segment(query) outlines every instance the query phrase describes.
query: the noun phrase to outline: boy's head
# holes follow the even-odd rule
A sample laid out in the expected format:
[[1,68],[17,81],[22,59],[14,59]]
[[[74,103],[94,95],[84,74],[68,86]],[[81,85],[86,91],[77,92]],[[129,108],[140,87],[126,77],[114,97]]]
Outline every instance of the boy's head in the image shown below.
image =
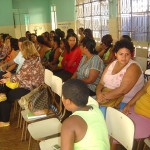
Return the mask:
[[64,83],[62,87],[62,91],[64,102],[67,98],[68,99],[77,106],[80,107],[82,107],[86,105],[88,101],[89,94],[89,90],[86,84],[82,81],[78,79],[70,79]]

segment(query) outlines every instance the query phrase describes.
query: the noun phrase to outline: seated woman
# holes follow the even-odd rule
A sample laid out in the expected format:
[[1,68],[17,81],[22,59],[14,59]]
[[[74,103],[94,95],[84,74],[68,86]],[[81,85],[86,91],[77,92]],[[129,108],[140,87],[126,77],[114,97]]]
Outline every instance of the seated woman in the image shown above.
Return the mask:
[[61,77],[63,81],[65,81],[72,77],[73,73],[76,71],[79,64],[82,56],[80,47],[78,45],[78,39],[76,34],[74,33],[70,34],[69,34],[66,39],[67,40],[65,53],[62,61],[62,66],[63,70],[62,71],[55,74],[57,76]]
[[96,44],[94,40],[89,38],[84,38],[82,41],[81,51],[82,51],[83,56],[78,67],[76,72],[73,74],[72,78],[76,78],[81,80],[87,84],[90,91],[90,96],[93,96],[97,94],[95,92],[96,88],[97,84],[98,84],[103,71],[104,66],[103,62],[99,56],[95,54],[97,54],[97,53],[95,49]]
[[48,45],[44,39],[44,37],[42,36],[37,36],[37,40],[40,47],[38,52],[39,52],[41,60],[44,61],[45,61],[45,58],[48,59],[49,54],[51,51],[51,49]]
[[114,60],[113,45],[112,44],[113,40],[111,35],[109,34],[107,34],[103,36],[101,42],[101,44],[98,51],[99,51],[98,55],[101,57],[104,62],[105,66],[106,66]]
[[11,51],[10,42],[11,36],[8,34],[2,34],[1,37],[1,47],[0,56],[0,60],[1,62],[5,61],[5,59],[10,52]]
[[59,56],[61,55],[60,42],[60,38],[58,36],[54,36],[54,40],[53,38],[54,42],[54,44],[53,48],[52,48],[50,53],[48,57],[49,57],[48,60],[48,62],[46,62],[43,64],[45,67],[50,69],[51,64],[52,65],[56,65],[57,66],[59,62]]
[[133,43],[127,40],[121,40],[115,43],[114,49],[116,60],[106,67],[103,74],[101,79],[97,87],[96,94],[97,100],[101,106],[107,106],[118,107],[121,102],[128,103],[134,96],[143,86],[144,82],[144,79],[142,71],[140,67],[136,62],[131,59],[131,54],[134,49],[133,44]]
[[36,49],[39,51],[40,47],[38,42],[37,39],[37,35],[35,33],[31,33],[30,38],[29,40],[34,43]]
[[49,65],[50,70],[52,70],[54,74],[62,70],[62,65],[61,65],[64,55],[65,51],[66,39],[61,39],[60,42],[60,51],[61,55],[59,57],[59,61],[58,65]]
[[13,61],[16,56],[18,55],[19,51],[18,43],[18,39],[12,38],[10,38],[9,41],[10,49],[11,49],[9,53],[5,59],[4,61],[3,59],[3,62],[0,66],[1,69],[0,74],[0,79],[2,78],[2,74],[3,76],[6,72],[7,71],[11,71],[13,74],[16,70],[17,64],[12,63],[15,61]]
[[49,47],[51,47],[50,39],[50,35],[49,32],[45,32],[41,35],[44,37],[44,40],[48,46]]
[[8,100],[0,102],[0,127],[7,126],[9,125],[9,120],[11,108],[11,103],[16,100],[20,98],[28,93],[33,89],[39,86],[43,83],[44,83],[44,69],[40,61],[39,54],[36,49],[33,43],[29,41],[24,41],[22,44],[22,48],[21,52],[25,60],[22,66],[19,71],[15,74],[11,75],[11,72],[9,75],[10,77],[6,79],[1,79],[1,83],[3,84],[8,82],[10,81],[14,83],[17,82],[19,83],[19,87],[15,89],[12,89],[12,90],[6,87],[5,90],[2,85],[0,88],[0,92],[3,93],[5,92]]

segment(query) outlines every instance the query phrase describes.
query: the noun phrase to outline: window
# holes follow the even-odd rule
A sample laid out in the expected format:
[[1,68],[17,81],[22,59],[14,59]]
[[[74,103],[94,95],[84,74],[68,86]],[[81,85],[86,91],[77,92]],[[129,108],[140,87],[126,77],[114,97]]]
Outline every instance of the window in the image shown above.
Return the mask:
[[109,33],[108,29],[109,11],[109,2],[107,0],[103,1],[97,0],[76,0],[76,5],[77,17],[76,22],[77,20],[77,26],[78,28],[82,27],[85,28],[89,28],[93,31],[93,35],[96,40],[99,41],[101,40],[102,36]]
[[52,26],[52,30],[55,30],[57,27],[57,21],[56,10],[56,6],[54,5],[52,6],[51,7],[51,16]]
[[130,36],[134,41],[150,41],[150,0],[120,0],[120,28],[119,32],[120,36],[124,34],[126,34]]

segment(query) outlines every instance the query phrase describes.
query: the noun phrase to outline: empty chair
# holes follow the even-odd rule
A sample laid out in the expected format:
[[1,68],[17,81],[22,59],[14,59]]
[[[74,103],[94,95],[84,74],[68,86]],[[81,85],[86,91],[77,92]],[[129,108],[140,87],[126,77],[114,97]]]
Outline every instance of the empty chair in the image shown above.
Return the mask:
[[134,125],[131,119],[125,115],[121,112],[111,107],[109,107],[107,108],[106,117],[106,122],[108,130],[109,136],[116,140],[121,144],[128,150],[132,150],[134,138],[134,132],[135,130]]
[[28,126],[28,130],[33,139],[38,140],[40,140],[46,137],[47,137],[60,133],[61,129],[61,125],[62,125],[60,121],[56,118],[52,118],[44,120],[29,124]]
[[147,82],[150,76],[150,69],[147,69],[144,74],[145,79]]
[[[60,137],[54,137],[56,138],[52,138],[47,140],[42,141],[39,143],[40,147],[41,150],[54,150],[54,147],[56,150],[57,147],[60,147],[61,139]],[[58,149],[59,150],[59,148]]]
[[51,87],[52,80],[53,72],[47,69],[45,69],[44,80],[45,83]]
[[99,105],[97,101],[93,98],[90,96],[89,96],[87,105],[91,105],[89,104],[96,105],[98,108],[99,106]]

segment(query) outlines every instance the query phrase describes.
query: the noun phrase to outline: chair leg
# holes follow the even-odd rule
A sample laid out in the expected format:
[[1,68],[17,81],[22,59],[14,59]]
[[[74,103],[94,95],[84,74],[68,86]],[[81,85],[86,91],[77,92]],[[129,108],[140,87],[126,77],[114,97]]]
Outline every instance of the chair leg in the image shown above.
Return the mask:
[[21,127],[20,126],[21,116],[21,106],[19,109],[19,112],[17,124],[17,128]]
[[24,138],[25,126],[25,121],[23,121],[23,126],[22,131],[21,140],[22,142]]
[[30,150],[31,145],[31,141],[32,139],[30,134],[29,139],[28,150]]
[[23,118],[22,117],[20,113],[20,121],[19,128],[21,128]]
[[25,126],[25,138],[24,138],[26,142],[27,138],[27,130],[28,132],[27,128],[28,124],[26,121]]

